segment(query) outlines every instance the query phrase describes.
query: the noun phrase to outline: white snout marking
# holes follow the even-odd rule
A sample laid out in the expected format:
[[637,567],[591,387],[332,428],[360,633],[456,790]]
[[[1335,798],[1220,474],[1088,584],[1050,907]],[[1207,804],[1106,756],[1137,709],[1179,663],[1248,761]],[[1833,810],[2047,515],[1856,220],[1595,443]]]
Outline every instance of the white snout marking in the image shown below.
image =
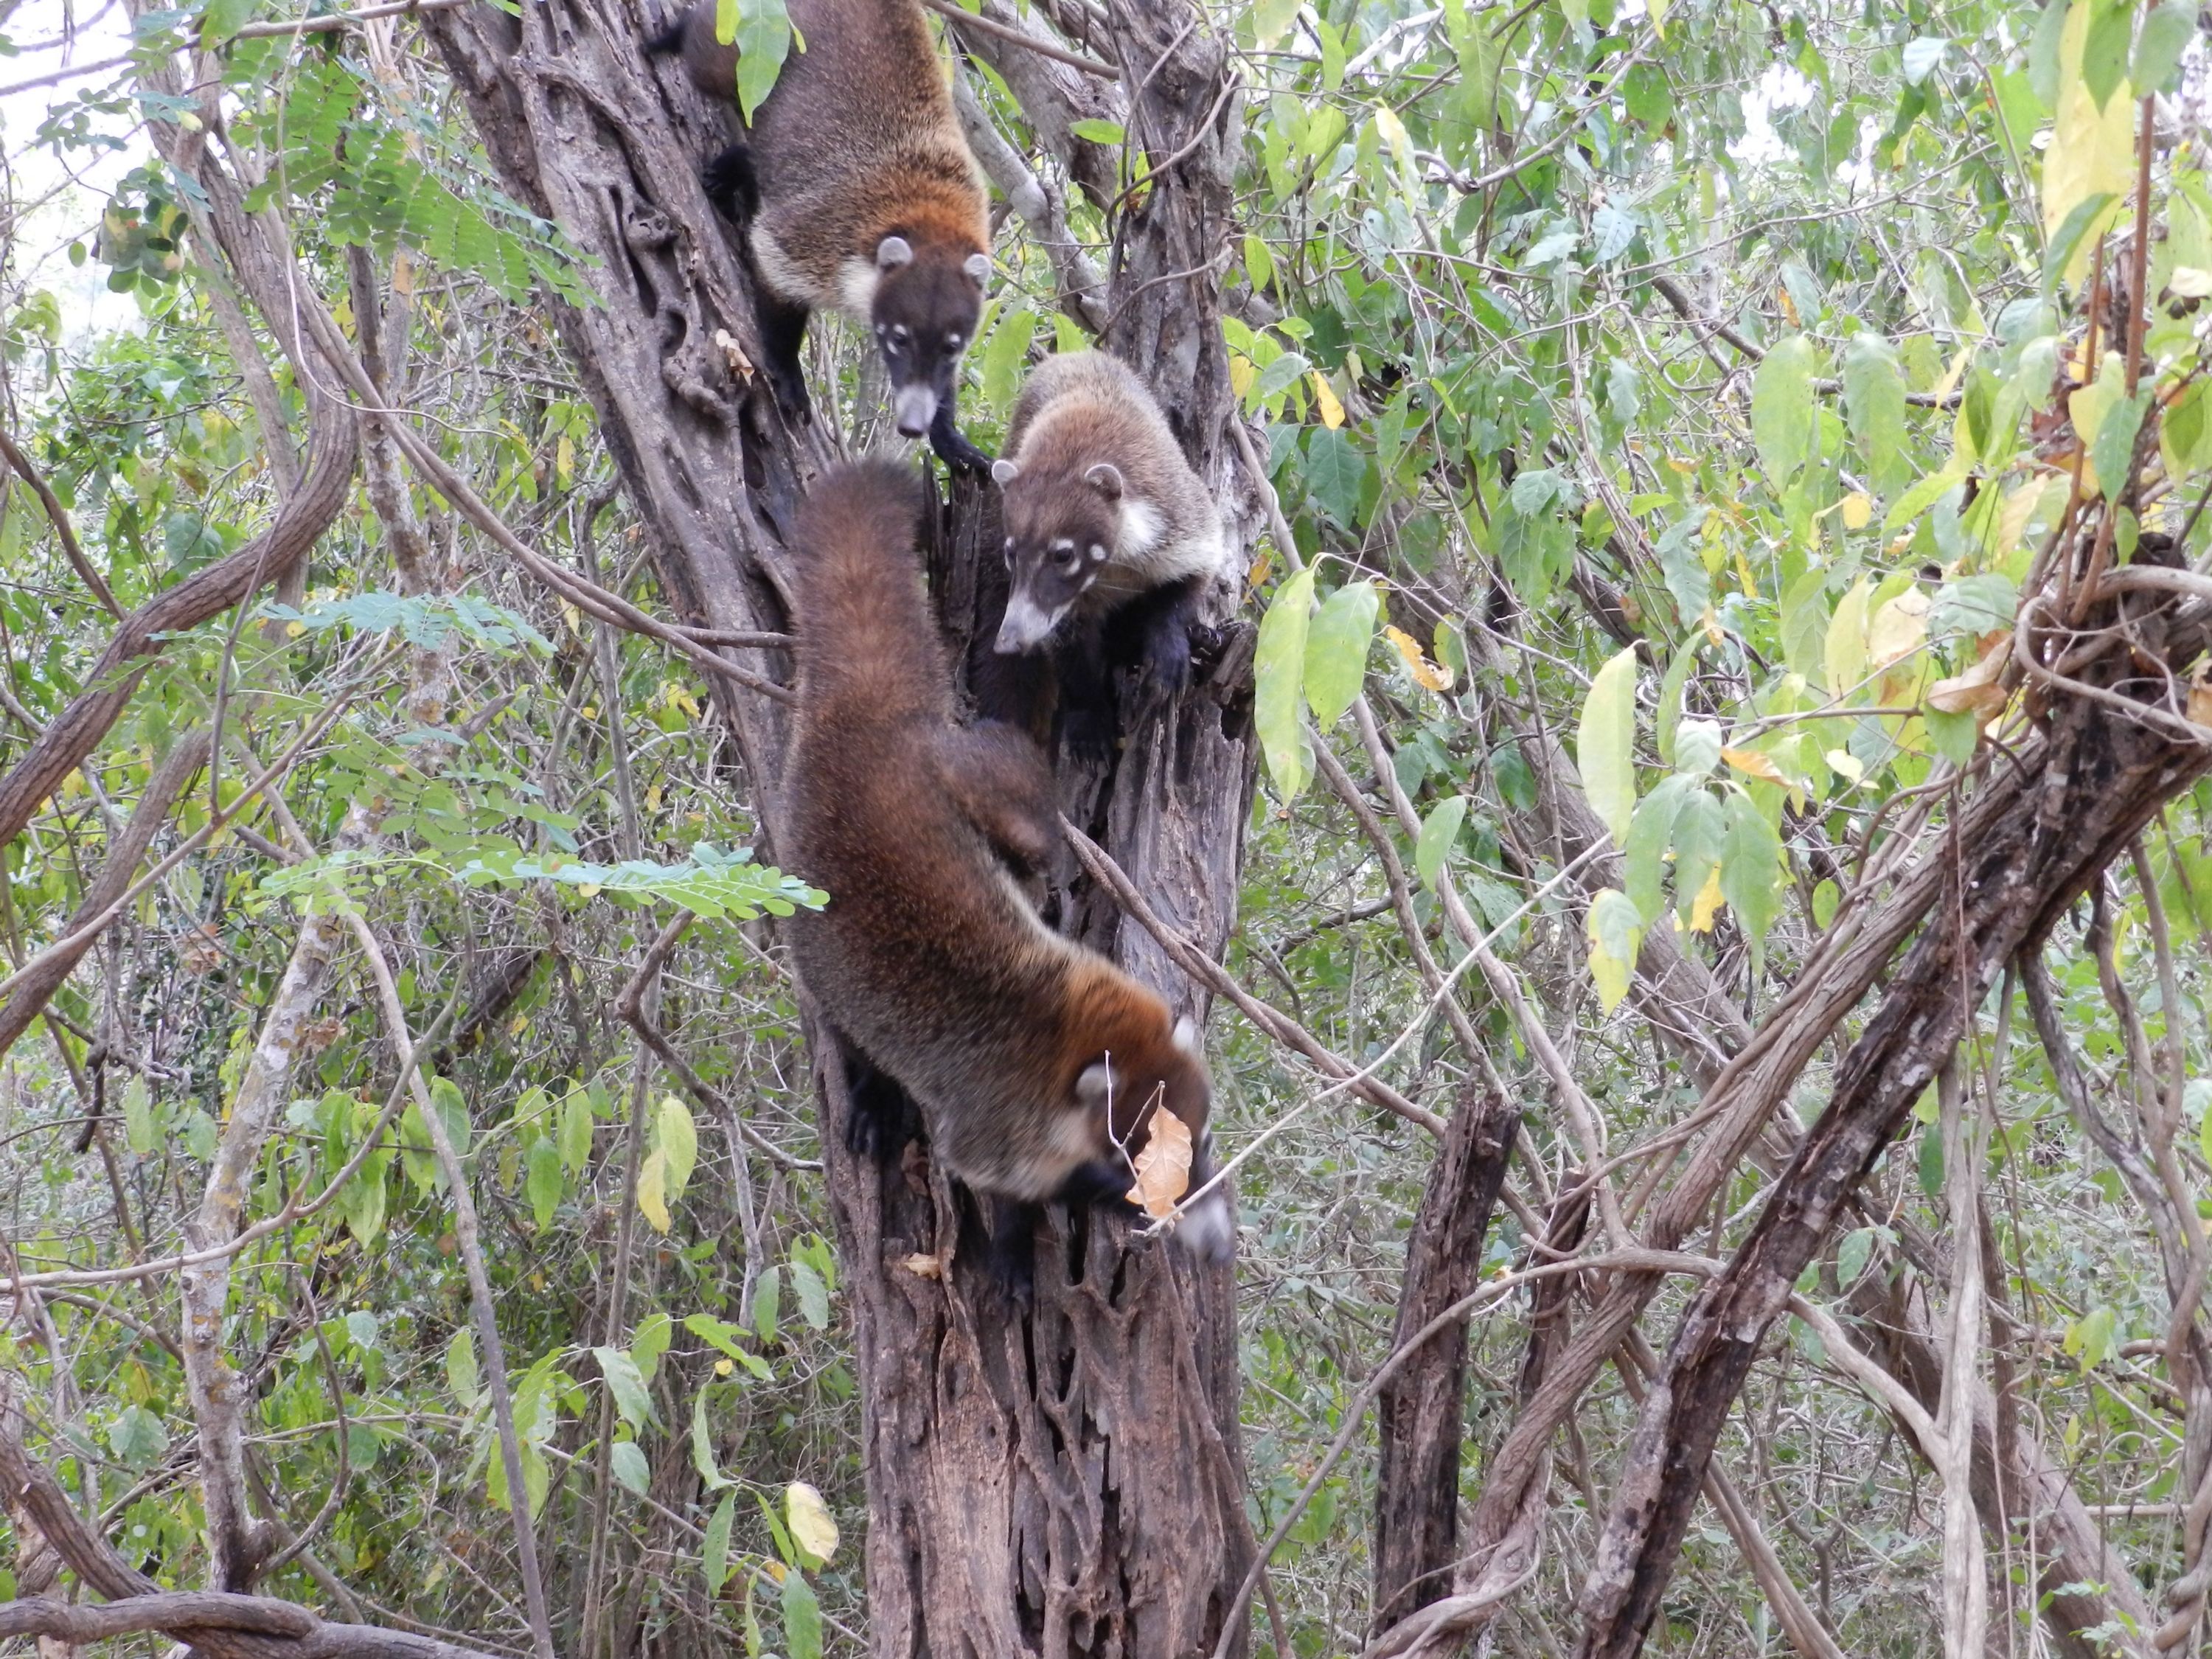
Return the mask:
[[906,437],[919,437],[928,432],[938,410],[938,398],[933,389],[923,384],[909,384],[896,389],[893,404],[896,423],[899,432]]
[[1048,638],[1060,618],[1060,611],[1049,611],[1040,605],[1026,592],[1018,592],[1010,596],[994,646],[998,653],[1012,654],[1035,650]]

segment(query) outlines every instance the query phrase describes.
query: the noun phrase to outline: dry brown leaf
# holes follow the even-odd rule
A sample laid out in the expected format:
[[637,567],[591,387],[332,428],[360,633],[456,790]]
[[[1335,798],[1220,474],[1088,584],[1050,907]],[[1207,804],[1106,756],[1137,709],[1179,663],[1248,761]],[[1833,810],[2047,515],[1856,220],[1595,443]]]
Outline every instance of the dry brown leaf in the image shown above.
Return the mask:
[[2207,681],[2207,667],[2201,667],[2191,682],[2186,705],[2186,714],[2191,721],[2201,726],[2212,726],[2212,681]]
[[1936,682],[1928,691],[1927,702],[1931,708],[1948,714],[1972,713],[1984,717],[2003,708],[2008,696],[1999,680],[2008,661],[2012,637],[2005,634],[1972,665],[1959,674]]
[[1154,1112],[1147,1141],[1134,1160],[1135,1183],[1126,1195],[1127,1200],[1139,1206],[1154,1219],[1166,1218],[1188,1188],[1193,1154],[1193,1135],[1188,1126],[1163,1106]]
[[940,1258],[933,1255],[917,1253],[906,1257],[901,1264],[906,1270],[918,1277],[931,1279],[940,1279],[943,1274],[943,1263]]
[[1725,747],[1721,751],[1722,758],[1734,769],[1746,775],[1788,786],[1789,781],[1770,757],[1759,752]]
[[1387,626],[1382,630],[1399,652],[1413,678],[1422,686],[1435,692],[1448,690],[1453,681],[1450,669],[1431,664],[1425,657],[1419,643],[1408,634],[1395,626]]

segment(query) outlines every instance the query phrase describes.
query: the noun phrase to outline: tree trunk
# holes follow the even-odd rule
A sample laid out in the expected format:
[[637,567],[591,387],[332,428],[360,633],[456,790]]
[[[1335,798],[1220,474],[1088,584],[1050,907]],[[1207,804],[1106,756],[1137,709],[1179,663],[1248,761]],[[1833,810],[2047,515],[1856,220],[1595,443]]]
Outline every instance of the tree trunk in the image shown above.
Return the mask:
[[[1468,1322],[1464,1318],[1439,1333],[1400,1369],[1376,1400],[1379,1434],[1370,1642],[1417,1609],[1448,1594],[1457,1555],[1460,1451],[1463,1436]],[[1471,1294],[1479,1285],[1489,1219],[1503,1184],[1518,1123],[1518,1106],[1500,1090],[1477,1084],[1466,1090],[1431,1172],[1410,1236],[1392,1346],[1394,1352],[1445,1310]]]
[[[853,1163],[835,1131],[847,1105],[833,1056],[823,1056],[823,1143],[854,1319],[871,1523],[866,1549],[872,1644],[876,1653],[1182,1655],[1217,1642],[1224,1604],[1251,1561],[1237,1419],[1233,1282],[1111,1219],[1053,1215],[1039,1227],[1034,1310],[1009,1319],[980,1265],[960,1254],[957,1203],[923,1158],[888,1171]],[[653,546],[665,595],[686,620],[724,629],[781,629],[782,542],[799,495],[833,447],[822,424],[789,434],[749,367],[759,359],[747,269],[697,181],[700,162],[726,142],[722,123],[670,60],[647,60],[640,43],[654,22],[611,0],[545,0],[514,19],[488,5],[425,15],[506,187],[596,256],[597,307],[560,310],[560,325]],[[1126,0],[1112,18],[1131,140],[1158,170],[1118,210],[1106,341],[1152,386],[1245,547],[1255,521],[1226,422],[1237,416],[1218,320],[1218,260],[1229,239],[1235,104],[1225,46],[1182,0]],[[1103,769],[1061,766],[1064,807],[1183,931],[1218,954],[1231,927],[1254,775],[1249,641],[1226,590],[1212,596],[1194,685],[1164,704],[1122,696],[1122,744]],[[957,647],[995,618],[996,494],[962,481],[944,505],[930,558],[939,604]],[[1077,887],[1060,906],[1073,930],[1189,1011],[1204,1003],[1140,929],[1122,929],[1109,896]],[[771,831],[785,729],[774,703],[719,679],[713,689]]]

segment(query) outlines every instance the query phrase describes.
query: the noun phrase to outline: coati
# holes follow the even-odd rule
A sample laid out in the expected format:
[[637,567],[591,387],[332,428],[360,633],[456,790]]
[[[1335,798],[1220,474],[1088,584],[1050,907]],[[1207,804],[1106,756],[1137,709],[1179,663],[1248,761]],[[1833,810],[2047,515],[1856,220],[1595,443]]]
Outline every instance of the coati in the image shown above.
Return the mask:
[[[890,377],[897,430],[912,438],[925,434],[948,465],[981,471],[991,459],[957,430],[954,389],[962,352],[973,339],[991,264],[986,191],[958,122],[923,12],[915,0],[790,0],[789,15],[798,36],[772,90],[754,112],[747,140],[724,151],[707,168],[709,195],[744,227],[759,283],[764,368],[785,408],[802,418],[810,408],[799,354],[811,311],[838,309],[872,331]],[[716,0],[698,0],[648,47],[656,53],[681,53],[690,78],[708,96],[733,103],[738,48],[716,40]]]
[[[1193,1130],[1193,1188],[1211,1178],[1210,1085],[1194,1025],[1176,1022],[1162,999],[1098,955],[1045,927],[1009,866],[1042,867],[1058,843],[1054,787],[1042,754],[1027,737],[1005,726],[956,726],[951,676],[923,590],[915,538],[921,498],[912,471],[878,459],[827,473],[804,502],[796,530],[798,708],[786,779],[787,858],[804,878],[832,895],[824,910],[793,917],[790,933],[802,981],[840,1036],[915,1098],[938,1155],[969,1188],[1022,1203],[1115,1201],[1127,1190],[1157,1102]],[[1182,1218],[1176,1236],[1203,1258],[1222,1259],[1233,1241],[1226,1197],[1217,1190]],[[846,1132],[855,1150],[896,1151],[880,1116],[884,1091],[872,1087]],[[1026,1215],[1002,1206],[1001,1244],[1009,1216],[1025,1235]]]
[[1229,550],[1215,503],[1187,462],[1153,397],[1127,365],[1101,351],[1054,356],[1031,374],[1017,403],[1003,458],[992,469],[1002,491],[1010,593],[994,646],[1000,654],[1027,653],[1053,644],[1065,730],[1079,744],[1096,744],[1110,727],[1106,709],[1108,671],[1115,657],[1138,659],[1167,690],[1185,684],[1190,671],[1188,630],[1205,585],[1225,568]]

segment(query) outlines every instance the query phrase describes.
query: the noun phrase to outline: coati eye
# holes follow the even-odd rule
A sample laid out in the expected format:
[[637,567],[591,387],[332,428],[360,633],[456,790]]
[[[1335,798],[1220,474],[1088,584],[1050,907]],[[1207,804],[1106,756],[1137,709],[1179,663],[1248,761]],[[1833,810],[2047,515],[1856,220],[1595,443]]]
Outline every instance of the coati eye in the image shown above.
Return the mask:
[[1013,538],[1010,537],[1006,539],[1003,551],[1006,566],[1011,570],[1016,563],[1015,545]]
[[893,325],[889,331],[892,339],[902,344],[909,338],[909,331],[905,325]]

